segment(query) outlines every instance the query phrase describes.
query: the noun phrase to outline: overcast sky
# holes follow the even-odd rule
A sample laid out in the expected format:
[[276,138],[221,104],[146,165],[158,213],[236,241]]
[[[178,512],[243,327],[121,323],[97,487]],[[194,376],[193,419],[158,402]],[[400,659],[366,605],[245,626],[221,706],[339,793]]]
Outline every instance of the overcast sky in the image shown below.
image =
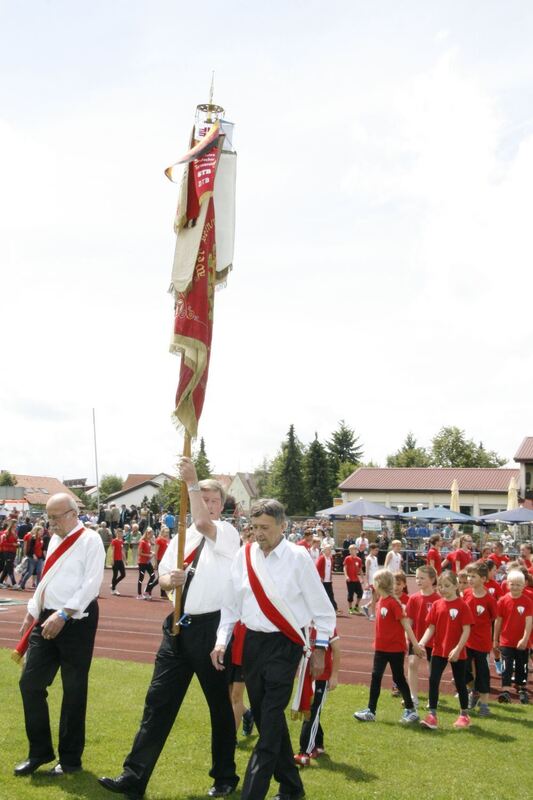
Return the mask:
[[411,430],[425,447],[442,425],[455,425],[510,460],[531,428],[533,113],[533,5],[526,0],[454,2],[343,1],[192,3],[167,0],[0,0],[0,231],[2,367],[0,394],[0,467],[21,473],[94,479],[92,408],[96,409],[100,474],[172,471],[183,441],[170,422],[180,360],[167,352],[172,326],[172,299],[167,293],[174,249],[173,220],[178,190],[162,174],[186,149],[197,103],[206,102],[213,68],[216,100],[236,126],[234,142],[238,152],[236,262],[226,289],[217,293],[210,381],[200,429],[212,465],[217,472],[247,471],[274,454],[292,422],[301,441],[328,437],[342,418],[360,435],[365,458],[383,464]]

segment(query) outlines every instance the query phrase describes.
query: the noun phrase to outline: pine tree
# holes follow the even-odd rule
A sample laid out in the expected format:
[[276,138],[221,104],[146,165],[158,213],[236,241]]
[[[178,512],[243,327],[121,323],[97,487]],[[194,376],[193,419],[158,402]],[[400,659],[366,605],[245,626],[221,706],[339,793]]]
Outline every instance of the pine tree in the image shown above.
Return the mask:
[[330,441],[326,442],[326,447],[328,458],[331,479],[330,486],[331,493],[335,493],[340,480],[340,476],[341,464],[344,475],[348,469],[350,473],[354,471],[361,461],[363,453],[363,447],[359,442],[359,437],[355,435],[354,430],[346,425],[345,420],[340,420],[338,429],[333,433]]
[[283,443],[280,462],[279,489],[278,499],[284,504],[287,515],[291,516],[303,512],[305,504],[302,465],[303,459],[303,449],[295,434],[294,425],[290,425],[287,440]]
[[203,480],[211,477],[211,467],[207,455],[206,456],[205,443],[203,437],[200,440],[200,446],[198,452],[193,459],[196,469],[197,475],[199,480]]
[[304,457],[304,487],[307,513],[312,516],[319,510],[329,507],[332,503],[332,499],[330,489],[331,480],[327,455],[324,447],[320,442],[316,433],[314,441],[310,444]]

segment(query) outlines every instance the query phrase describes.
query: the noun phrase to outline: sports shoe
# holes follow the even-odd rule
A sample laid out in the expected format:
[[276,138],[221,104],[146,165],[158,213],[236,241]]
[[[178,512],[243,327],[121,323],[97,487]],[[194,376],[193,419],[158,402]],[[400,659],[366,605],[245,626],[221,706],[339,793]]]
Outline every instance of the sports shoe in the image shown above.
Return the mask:
[[354,713],[353,715],[357,720],[365,722],[375,722],[376,716],[368,707],[367,709],[360,711]]
[[420,721],[420,725],[429,729],[434,730],[438,728],[438,722],[437,718],[435,714],[429,713],[424,719]]
[[469,694],[468,703],[468,707],[470,710],[475,708],[479,701],[480,693],[475,691],[470,691]]
[[151,594],[144,594],[144,595],[143,599],[151,602],[152,598]]
[[369,614],[368,619],[372,621],[376,620],[375,619],[375,615],[373,614]]
[[529,702],[529,698],[526,690],[519,690],[518,694],[519,700],[520,703],[525,705],[530,703]]
[[142,600],[145,598],[141,595],[137,595],[136,598],[136,600]]
[[400,691],[396,685],[394,683],[391,690],[391,696],[394,697],[399,697],[400,695]]
[[368,618],[370,618],[370,614],[367,606],[363,606],[361,609],[362,613]]
[[310,762],[310,756],[304,753],[294,754],[294,760],[298,765],[302,767],[309,766]]
[[471,723],[470,717],[465,714],[461,714],[453,724],[453,727],[457,729],[464,729],[469,727]]
[[244,712],[242,719],[242,734],[245,736],[250,736],[253,730],[254,722],[253,714],[250,708]]
[[511,702],[511,696],[509,692],[507,691],[503,691],[499,694],[498,698],[498,702],[504,704],[512,703]]
[[353,609],[353,613],[357,615],[361,615],[361,609],[357,606]]
[[400,720],[401,723],[405,724],[409,724],[414,723],[419,721],[419,716],[415,709],[405,709]]
[[312,758],[318,758],[326,753],[325,749],[322,747],[315,747],[311,755]]
[[480,704],[478,710],[478,716],[483,717],[488,717],[492,715],[489,706],[486,704]]
[[501,676],[502,674],[502,667],[501,660],[499,659],[494,661],[494,665],[497,675]]

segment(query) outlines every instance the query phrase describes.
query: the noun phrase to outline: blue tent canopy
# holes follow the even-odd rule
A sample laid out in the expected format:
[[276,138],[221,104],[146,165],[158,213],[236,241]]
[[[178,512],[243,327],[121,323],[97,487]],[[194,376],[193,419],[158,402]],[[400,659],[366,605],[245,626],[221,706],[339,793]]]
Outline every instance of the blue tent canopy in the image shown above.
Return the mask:
[[349,516],[391,519],[395,519],[399,517],[398,513],[385,506],[361,499],[318,511],[315,516],[335,518],[336,517],[345,517]]
[[510,524],[533,524],[533,511],[527,508],[519,507],[519,508],[507,511],[497,512],[490,514],[481,516],[479,519],[486,522],[504,522]]
[[475,522],[475,519],[467,515],[457,512],[451,511],[450,509],[440,506],[436,508],[424,509],[414,512],[403,514],[400,517],[405,520],[423,520],[429,522],[439,522],[458,523]]

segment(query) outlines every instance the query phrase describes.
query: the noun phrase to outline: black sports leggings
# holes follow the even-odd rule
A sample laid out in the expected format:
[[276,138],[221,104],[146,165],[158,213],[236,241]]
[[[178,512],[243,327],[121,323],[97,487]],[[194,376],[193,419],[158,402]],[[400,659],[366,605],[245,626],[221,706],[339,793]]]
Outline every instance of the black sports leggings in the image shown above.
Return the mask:
[[439,694],[439,688],[442,675],[448,663],[450,663],[456,688],[459,695],[460,705],[461,710],[466,710],[468,707],[468,691],[466,683],[466,668],[467,662],[465,658],[454,662],[448,662],[448,658],[432,655],[430,666],[429,689],[429,707],[432,711],[437,709]]
[[138,568],[139,572],[137,589],[138,595],[142,595],[142,585],[146,571],[149,574],[150,578],[146,588],[146,593],[150,595],[154,587],[158,582],[157,574],[151,562],[144,564],[138,564]]
[[374,658],[368,706],[372,713],[375,713],[380,692],[382,679],[387,664],[389,664],[391,669],[393,681],[399,689],[403,699],[405,708],[411,710],[414,708],[410,690],[405,677],[404,670],[404,666],[405,652],[388,652],[376,650],[374,654]]
[[112,568],[112,590],[115,590],[118,583],[125,578],[126,574],[125,568],[123,560],[114,560]]
[[[474,680],[474,689],[481,694],[490,693],[490,674],[488,662],[488,653],[476,650],[471,648],[467,648],[467,661],[466,680],[467,684]],[[474,665],[475,667],[475,676],[474,673]]]
[[503,663],[502,682],[502,687],[507,687],[512,685],[513,672],[514,672],[515,684],[518,688],[526,688],[528,677],[528,663],[529,649],[520,650],[517,648],[502,646],[500,649]]

